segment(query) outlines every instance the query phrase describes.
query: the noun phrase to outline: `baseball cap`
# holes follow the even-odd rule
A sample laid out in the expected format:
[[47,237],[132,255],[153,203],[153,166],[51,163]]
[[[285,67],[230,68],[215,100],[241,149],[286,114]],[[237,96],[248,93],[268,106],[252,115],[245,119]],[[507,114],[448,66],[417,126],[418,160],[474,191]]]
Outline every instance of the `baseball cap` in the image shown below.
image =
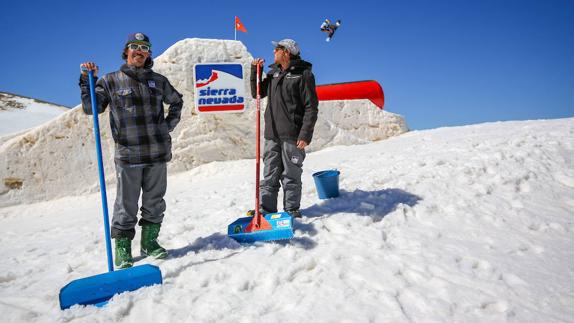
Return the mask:
[[272,42],[272,43],[274,47],[281,46],[288,50],[292,55],[299,55],[300,53],[300,49],[297,43],[297,42],[292,39],[284,39],[280,41],[279,42],[273,41]]
[[143,44],[147,45],[151,47],[151,44],[148,36],[142,33],[138,32],[139,33],[133,33],[128,35],[128,38],[126,42],[126,46],[131,43]]

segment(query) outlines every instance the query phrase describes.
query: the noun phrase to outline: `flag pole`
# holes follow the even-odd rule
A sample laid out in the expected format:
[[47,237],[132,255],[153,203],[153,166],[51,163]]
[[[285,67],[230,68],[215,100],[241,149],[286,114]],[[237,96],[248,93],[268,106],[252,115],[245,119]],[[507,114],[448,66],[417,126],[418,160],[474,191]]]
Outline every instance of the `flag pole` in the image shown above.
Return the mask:
[[236,40],[237,31],[237,27],[236,18],[234,18],[234,40]]

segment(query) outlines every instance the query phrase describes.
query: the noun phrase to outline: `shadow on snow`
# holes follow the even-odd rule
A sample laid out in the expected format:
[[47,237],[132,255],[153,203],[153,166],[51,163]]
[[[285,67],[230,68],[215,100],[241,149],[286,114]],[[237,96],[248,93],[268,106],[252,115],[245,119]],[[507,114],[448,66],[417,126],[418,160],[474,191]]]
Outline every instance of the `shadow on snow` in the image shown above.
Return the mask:
[[[374,191],[364,191],[358,189],[352,192],[341,190],[339,197],[320,201],[320,202],[301,211],[305,218],[311,218],[328,217],[338,213],[349,213],[356,214],[360,216],[367,216],[372,218],[374,222],[379,222],[387,215],[395,210],[397,206],[403,204],[412,207],[418,203],[423,198],[400,189],[394,189],[393,188]],[[293,228],[314,236],[317,232],[312,223],[306,223],[296,222]]]
[[[395,210],[397,206],[403,204],[412,207],[418,203],[423,198],[400,189],[382,189],[384,190],[371,191],[356,190],[352,192],[341,190],[339,197],[321,201],[317,204],[302,210],[304,218],[311,218],[329,217],[338,213],[351,213],[360,216],[367,216],[372,218],[374,222],[379,222],[387,215]],[[168,259],[180,258],[185,256],[191,252],[196,253],[209,250],[221,250],[228,249],[237,251],[222,258],[226,258],[238,254],[243,245],[230,238],[225,234],[219,233],[215,233],[207,237],[199,237],[191,244],[181,248],[169,250],[169,255]],[[277,241],[273,242],[283,245],[290,244],[307,250],[312,249],[318,244],[308,237],[296,237],[290,240]],[[304,223],[296,219],[293,223],[293,229],[306,233],[312,236],[317,233],[313,223]]]

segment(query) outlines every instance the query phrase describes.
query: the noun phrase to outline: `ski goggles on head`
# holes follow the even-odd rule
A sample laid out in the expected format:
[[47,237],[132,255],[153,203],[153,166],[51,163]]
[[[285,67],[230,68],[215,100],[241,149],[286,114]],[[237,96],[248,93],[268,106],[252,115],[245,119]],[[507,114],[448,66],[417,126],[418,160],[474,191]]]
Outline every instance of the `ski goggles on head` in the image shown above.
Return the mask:
[[127,48],[131,50],[137,50],[145,52],[149,52],[150,51],[150,47],[149,45],[133,43],[131,43],[127,45]]

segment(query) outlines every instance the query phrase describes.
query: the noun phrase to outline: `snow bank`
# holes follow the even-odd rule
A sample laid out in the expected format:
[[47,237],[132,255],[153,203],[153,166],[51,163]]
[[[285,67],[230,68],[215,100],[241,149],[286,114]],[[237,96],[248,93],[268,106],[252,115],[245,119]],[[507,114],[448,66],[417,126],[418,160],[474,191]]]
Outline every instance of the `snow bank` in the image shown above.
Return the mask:
[[[79,106],[58,118],[26,133],[8,140],[0,146],[0,199],[0,206],[92,192],[98,189],[97,168],[91,116],[84,115]],[[155,59],[154,69],[169,78],[174,87],[183,94],[185,103],[180,124],[172,134],[173,142],[173,161],[168,164],[170,173],[185,171],[209,162],[241,159],[254,157],[255,118],[254,99],[247,99],[248,109],[244,114],[223,114],[197,115],[193,108],[194,97],[193,64],[203,62],[238,62],[244,64],[244,75],[247,90],[252,57],[241,42],[228,40],[186,39],[175,44]],[[313,142],[308,151],[314,151],[335,145],[349,145],[380,140],[401,134],[408,130],[402,116],[379,110],[367,100],[322,102]],[[114,182],[113,155],[113,144],[109,127],[108,112],[100,115],[100,123],[106,176],[109,184]],[[262,107],[267,103],[263,100]]]

